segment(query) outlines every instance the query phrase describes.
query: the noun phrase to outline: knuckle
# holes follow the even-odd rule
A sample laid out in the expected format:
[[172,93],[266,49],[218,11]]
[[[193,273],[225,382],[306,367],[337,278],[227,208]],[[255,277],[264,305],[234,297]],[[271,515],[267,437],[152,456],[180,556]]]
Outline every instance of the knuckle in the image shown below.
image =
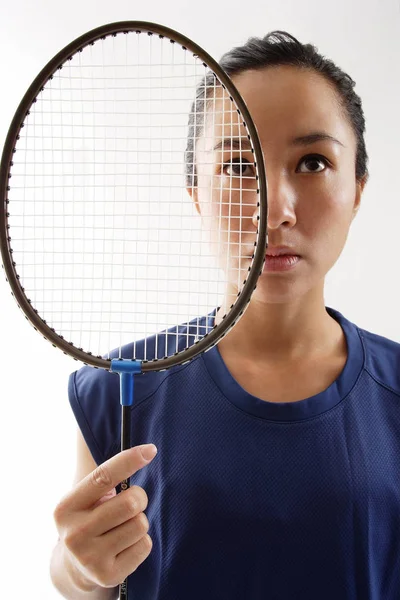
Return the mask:
[[68,505],[68,500],[66,496],[60,500],[56,506],[53,511],[53,517],[56,524],[62,523],[65,519],[68,514],[69,514]]
[[112,485],[112,479],[111,474],[108,468],[104,465],[100,465],[92,472],[91,477],[92,484],[96,487],[103,488],[108,487]]
[[53,512],[53,518],[56,524],[60,524],[63,520],[63,519],[65,512],[64,506],[60,503],[55,507],[55,508]]
[[124,500],[123,507],[125,512],[133,516],[137,514],[138,510],[138,503],[135,497],[130,496],[129,494]]
[[151,539],[150,535],[146,534],[142,539],[143,544],[146,552],[149,553],[151,552],[153,546],[152,537]]
[[139,514],[137,518],[139,527],[140,529],[143,533],[147,533],[149,529],[149,522],[146,515],[143,512]]
[[134,497],[137,501],[142,510],[146,510],[148,503],[148,497],[144,489],[138,486],[132,486],[132,493]]
[[67,532],[64,537],[63,541],[65,546],[68,550],[74,554],[75,554],[75,549],[79,547],[79,542],[75,533],[76,532]]

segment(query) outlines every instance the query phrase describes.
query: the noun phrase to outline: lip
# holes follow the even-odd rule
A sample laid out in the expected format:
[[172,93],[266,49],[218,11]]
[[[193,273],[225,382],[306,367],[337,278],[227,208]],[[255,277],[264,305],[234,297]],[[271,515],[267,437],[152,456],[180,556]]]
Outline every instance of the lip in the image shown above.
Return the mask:
[[280,256],[284,255],[297,256],[301,256],[296,253],[296,252],[294,248],[287,246],[278,246],[274,247],[269,245],[266,254],[266,256]]
[[279,272],[288,271],[296,268],[297,264],[302,260],[300,256],[294,255],[281,254],[280,256],[273,256],[267,255],[265,261],[264,265],[263,272]]

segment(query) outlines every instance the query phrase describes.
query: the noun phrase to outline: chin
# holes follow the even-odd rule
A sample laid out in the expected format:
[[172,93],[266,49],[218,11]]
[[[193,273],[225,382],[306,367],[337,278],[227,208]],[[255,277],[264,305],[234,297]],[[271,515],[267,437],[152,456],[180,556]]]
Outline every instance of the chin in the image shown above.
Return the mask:
[[251,300],[255,300],[259,302],[270,304],[282,304],[291,303],[301,298],[309,290],[300,289],[304,287],[295,284],[292,282],[279,280],[275,277],[273,282],[271,278],[260,276],[256,288],[253,293]]

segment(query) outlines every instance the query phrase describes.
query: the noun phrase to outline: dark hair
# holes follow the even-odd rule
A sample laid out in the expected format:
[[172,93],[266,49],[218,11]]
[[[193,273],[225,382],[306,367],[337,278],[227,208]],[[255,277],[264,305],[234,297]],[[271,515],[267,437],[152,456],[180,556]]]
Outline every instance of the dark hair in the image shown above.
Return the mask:
[[[230,76],[249,70],[288,65],[318,73],[332,84],[340,99],[340,106],[344,109],[344,113],[355,133],[357,141],[355,175],[358,183],[363,177],[367,180],[369,176],[367,167],[368,157],[364,140],[365,122],[361,99],[354,91],[355,81],[330,60],[319,54],[315,46],[301,43],[294,37],[285,31],[274,31],[269,33],[263,38],[252,37],[242,46],[234,48],[223,55],[219,63],[226,73]],[[212,72],[208,72],[207,76],[199,83],[189,117],[189,130],[185,157],[187,186],[197,185],[197,177],[195,167],[195,146],[194,141],[201,136],[204,123],[204,114],[208,91],[215,86],[215,79]]]

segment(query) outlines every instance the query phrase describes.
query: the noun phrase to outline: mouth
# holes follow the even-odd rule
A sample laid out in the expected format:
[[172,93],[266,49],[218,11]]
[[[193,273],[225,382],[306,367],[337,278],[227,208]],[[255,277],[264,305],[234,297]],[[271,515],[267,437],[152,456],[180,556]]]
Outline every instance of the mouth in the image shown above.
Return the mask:
[[297,266],[301,259],[300,255],[292,254],[287,254],[273,255],[267,254],[264,266],[263,272],[268,271],[268,272],[285,271],[291,270]]

